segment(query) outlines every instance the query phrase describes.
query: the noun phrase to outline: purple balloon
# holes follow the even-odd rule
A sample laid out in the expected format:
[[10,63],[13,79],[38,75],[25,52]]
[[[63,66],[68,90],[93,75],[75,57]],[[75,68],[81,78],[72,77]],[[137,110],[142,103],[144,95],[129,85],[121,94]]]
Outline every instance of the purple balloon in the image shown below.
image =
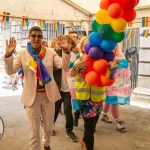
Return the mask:
[[112,52],[105,52],[104,55],[103,59],[108,60],[106,61],[111,61],[115,58],[115,54]]
[[96,47],[91,47],[88,54],[89,54],[90,58],[94,60],[97,60],[103,58],[104,53],[103,50],[102,52],[100,48]]
[[87,55],[88,54],[90,49],[92,46],[90,43],[86,43],[84,46],[84,51]]

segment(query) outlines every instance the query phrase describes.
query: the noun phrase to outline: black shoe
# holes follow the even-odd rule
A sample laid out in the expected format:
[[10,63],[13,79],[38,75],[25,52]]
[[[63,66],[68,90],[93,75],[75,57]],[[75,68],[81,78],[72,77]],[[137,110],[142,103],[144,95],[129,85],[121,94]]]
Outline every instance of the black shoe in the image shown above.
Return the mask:
[[78,127],[78,118],[76,117],[74,117],[73,124],[75,127]]
[[50,146],[46,147],[44,145],[44,150],[51,150]]
[[52,136],[55,136],[56,134],[55,130],[52,131]]
[[75,134],[71,131],[69,132],[67,132],[66,137],[70,139],[69,140],[73,142],[77,142],[78,140],[78,139]]

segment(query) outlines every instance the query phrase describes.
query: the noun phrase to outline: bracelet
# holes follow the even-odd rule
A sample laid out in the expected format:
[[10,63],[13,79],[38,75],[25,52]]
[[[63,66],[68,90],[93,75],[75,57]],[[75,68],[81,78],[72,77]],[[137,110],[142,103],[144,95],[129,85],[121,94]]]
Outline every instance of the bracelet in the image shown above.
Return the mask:
[[74,66],[73,69],[74,71],[78,71],[76,70],[75,70]]
[[77,71],[80,69],[74,64],[73,67],[74,70]]

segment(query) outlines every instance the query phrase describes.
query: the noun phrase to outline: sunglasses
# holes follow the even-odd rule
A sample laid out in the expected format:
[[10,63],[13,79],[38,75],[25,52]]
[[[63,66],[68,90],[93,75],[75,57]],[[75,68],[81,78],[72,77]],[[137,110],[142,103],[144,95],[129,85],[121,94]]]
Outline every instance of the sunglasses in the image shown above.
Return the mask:
[[42,38],[44,36],[40,34],[39,35],[33,34],[30,36],[33,38],[37,38],[35,37],[40,38]]

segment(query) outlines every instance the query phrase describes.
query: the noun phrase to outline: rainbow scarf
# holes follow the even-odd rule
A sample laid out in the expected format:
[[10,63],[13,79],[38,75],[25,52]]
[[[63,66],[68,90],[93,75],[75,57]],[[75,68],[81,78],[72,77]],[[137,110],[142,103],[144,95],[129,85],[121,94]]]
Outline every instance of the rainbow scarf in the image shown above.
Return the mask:
[[27,49],[29,53],[32,57],[31,61],[30,59],[27,65],[32,71],[36,73],[37,77],[38,85],[43,86],[48,83],[52,80],[47,70],[44,65],[43,66],[42,60],[45,55],[45,48],[43,45],[41,48],[41,52],[40,50],[39,54],[35,54],[32,48],[31,43],[28,43],[27,45]]

